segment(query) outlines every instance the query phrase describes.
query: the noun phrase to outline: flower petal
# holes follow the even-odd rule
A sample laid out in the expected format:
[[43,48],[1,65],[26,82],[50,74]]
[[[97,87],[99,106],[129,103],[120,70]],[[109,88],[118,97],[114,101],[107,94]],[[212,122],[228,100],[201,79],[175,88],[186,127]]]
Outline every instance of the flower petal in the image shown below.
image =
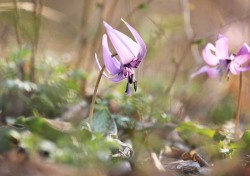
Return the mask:
[[209,77],[213,78],[214,77],[218,76],[219,74],[218,69],[214,67],[211,67],[213,68],[206,66],[201,67],[197,72],[196,72],[191,75],[191,79],[192,78],[202,73],[207,73]]
[[202,54],[203,54],[203,57],[206,63],[212,66],[214,66],[218,64],[219,63],[219,59],[212,53],[212,51],[215,52],[215,48],[213,44],[209,43],[204,47]]
[[116,77],[109,77],[107,78],[113,82],[119,82],[124,79],[126,78],[119,75],[114,76]]
[[250,53],[246,54],[244,54],[235,56],[234,60],[232,61],[240,65],[244,64],[246,62],[250,59]]
[[143,40],[136,30],[128,24],[125,20],[121,19],[125,24],[128,28],[134,37],[137,42],[140,46],[141,47],[137,60],[141,60],[140,61],[145,57],[147,50],[146,51],[146,46]]
[[250,70],[250,62],[248,65],[244,67],[240,67],[238,70],[242,72]]
[[228,52],[228,39],[224,36],[220,34],[219,33],[218,40],[216,42],[216,56],[220,59],[227,59],[229,55]]
[[103,60],[105,65],[108,72],[112,75],[114,75],[120,72],[120,68],[121,66],[120,62],[114,57],[110,56],[112,55],[108,47],[107,35],[105,34],[104,33],[102,40],[102,44]]
[[[103,74],[103,75],[113,82],[118,82],[124,79],[126,78],[118,74],[113,77],[108,76],[104,71]],[[100,71],[102,70],[102,66],[100,65],[96,52],[95,55],[96,62]]]
[[[102,66],[100,65],[99,60],[96,53],[95,54],[95,59],[98,67],[100,71],[102,70]],[[103,71],[103,75],[108,78],[108,75],[104,72]]]
[[249,54],[250,53],[250,49],[248,45],[245,43],[244,43],[241,48],[237,54],[238,55]]
[[108,24],[104,21],[103,21],[107,34],[112,44],[119,56],[121,60],[122,64],[126,64],[130,63],[133,59],[137,58],[137,56],[139,52],[139,47],[137,43],[135,42],[130,38],[124,34],[114,29]]
[[239,67],[240,69],[239,65],[231,63],[229,68],[231,73],[235,75],[239,75],[240,73]]
[[117,30],[115,30],[118,36],[127,47],[128,45],[128,47],[132,53],[133,55],[133,61],[135,58],[136,60],[138,56],[140,51],[140,45],[134,41],[129,37],[121,32]]

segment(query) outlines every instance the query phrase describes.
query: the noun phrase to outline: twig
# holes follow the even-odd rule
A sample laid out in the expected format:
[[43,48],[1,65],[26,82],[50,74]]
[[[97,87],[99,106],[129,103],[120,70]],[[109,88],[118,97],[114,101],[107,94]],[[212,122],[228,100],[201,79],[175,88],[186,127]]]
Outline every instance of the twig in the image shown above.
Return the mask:
[[33,82],[35,82],[35,63],[36,59],[37,51],[38,46],[39,38],[41,23],[42,12],[44,1],[45,0],[33,0],[34,6],[33,13],[34,11],[34,38],[32,44],[31,65],[30,63],[30,80]]
[[[141,2],[140,4],[139,4],[132,9],[128,14],[126,17],[123,18],[128,18],[139,9],[140,9],[140,8],[142,4]],[[149,0],[144,3],[148,5],[153,2],[155,0]],[[118,27],[119,27],[119,26],[118,25]]]
[[150,154],[152,159],[155,166],[159,171],[164,172],[165,170],[165,169],[158,158],[155,152],[151,152]]
[[172,88],[173,87],[178,75],[180,69],[182,64],[183,64],[186,58],[189,58],[185,56],[187,56],[187,52],[189,51],[189,48],[191,44],[189,43],[182,55],[180,61],[177,63],[175,63],[175,69],[172,79],[171,79],[169,84],[165,91],[165,95],[166,93],[167,95],[171,92]]
[[109,6],[104,6],[104,8],[102,12],[102,18],[100,21],[97,32],[97,36],[96,34],[94,40],[93,38],[92,49],[94,49],[94,47],[97,51],[100,50],[101,46],[100,46],[99,42],[103,34],[102,33],[103,30],[102,25],[102,19],[106,20],[112,20],[112,17],[116,16],[114,15],[116,7],[117,6],[119,1],[115,0],[114,0],[112,4]]
[[20,25],[19,21],[20,17],[20,11],[18,5],[18,0],[13,0],[14,5],[15,9],[15,28],[16,38],[19,48],[21,47],[21,40],[20,29]]
[[[190,13],[189,0],[183,0],[181,1],[182,3],[183,13],[184,27],[187,37],[190,42],[194,42],[193,41],[195,37],[195,36],[191,23]],[[201,57],[200,56],[199,52],[198,45],[193,43],[191,46],[191,50],[193,55],[196,62],[199,62]]]
[[173,86],[176,80],[180,69],[186,58],[188,58],[187,55],[187,54],[190,48],[192,53],[192,54],[196,59],[194,60],[198,61],[200,57],[199,52],[199,50],[197,44],[194,44],[193,41],[194,37],[194,33],[191,24],[190,13],[189,4],[189,0],[181,0],[180,2],[182,6],[183,12],[184,29],[186,33],[187,38],[189,42],[181,57],[180,61],[177,63],[175,63],[175,71],[171,80],[170,81],[169,85],[166,89],[165,93],[168,95],[170,93]]

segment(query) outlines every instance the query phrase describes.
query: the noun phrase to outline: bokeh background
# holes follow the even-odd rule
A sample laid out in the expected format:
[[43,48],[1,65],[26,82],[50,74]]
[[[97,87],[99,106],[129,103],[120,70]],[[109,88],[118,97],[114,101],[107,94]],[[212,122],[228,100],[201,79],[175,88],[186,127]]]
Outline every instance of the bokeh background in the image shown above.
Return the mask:
[[[97,109],[103,106],[107,106],[111,113],[126,115],[131,118],[145,122],[152,121],[159,118],[172,117],[177,121],[191,121],[210,126],[218,126],[234,119],[236,111],[239,86],[239,77],[231,75],[229,79],[225,77],[210,79],[205,73],[192,79],[189,76],[205,64],[202,57],[202,48],[209,42],[214,43],[219,33],[229,37],[229,48],[232,53],[236,53],[244,42],[249,44],[250,38],[250,25],[249,21],[250,13],[250,1],[246,0],[237,1],[229,0],[78,0],[1,0],[0,5],[0,115],[2,124],[21,116],[30,116],[37,113],[49,119],[59,119],[76,124],[80,122],[88,116],[90,102],[92,97],[95,84],[99,71],[94,58],[96,52],[101,59],[101,38],[105,31],[102,23],[103,19],[118,30],[131,36],[129,31],[122,22],[121,17],[137,30],[144,40],[147,46],[147,55],[136,72],[139,90],[128,97],[125,94],[126,80],[116,84],[109,82],[106,78],[102,78],[98,91]],[[249,128],[250,103],[250,73],[246,72],[243,76],[242,107],[240,117],[240,125],[242,131]]]
[[[147,45],[147,56],[140,67],[136,72],[139,83],[139,91],[152,97],[154,108],[159,108],[164,111],[169,111],[179,114],[181,119],[188,116],[192,119],[210,121],[213,114],[213,109],[220,107],[222,101],[231,102],[228,104],[235,104],[238,93],[238,76],[231,76],[229,80],[225,78],[210,80],[205,74],[191,80],[189,76],[204,64],[201,54],[201,50],[207,42],[214,42],[218,33],[226,35],[229,39],[230,51],[235,53],[240,48],[243,42],[249,43],[249,4],[247,0],[238,2],[234,1],[210,1],[204,0],[200,1],[174,0],[163,1],[159,0],[140,1],[118,0],[101,1],[89,0],[72,0],[34,1],[2,0],[0,6],[1,17],[0,24],[0,55],[2,60],[6,60],[10,53],[21,47],[27,47],[31,50],[23,65],[24,79],[29,80],[31,71],[29,58],[34,57],[36,63],[47,60],[52,68],[54,64],[63,64],[66,69],[79,69],[87,78],[79,82],[81,90],[77,93],[84,97],[92,94],[98,71],[94,59],[95,51],[101,59],[101,38],[104,32],[102,21],[106,21],[119,30],[125,33],[130,33],[119,19],[123,18],[133,26],[141,34]],[[249,82],[248,73],[244,73],[243,115],[242,120],[247,120],[249,92]],[[112,91],[117,87],[103,78],[99,92]],[[39,81],[43,75],[50,75],[49,70],[37,71],[34,80]],[[221,107],[223,112],[234,111],[233,107]],[[20,112],[16,112],[15,116],[22,114],[23,110],[20,106]],[[230,119],[232,115],[225,113],[226,119]],[[13,111],[17,111],[18,107]]]

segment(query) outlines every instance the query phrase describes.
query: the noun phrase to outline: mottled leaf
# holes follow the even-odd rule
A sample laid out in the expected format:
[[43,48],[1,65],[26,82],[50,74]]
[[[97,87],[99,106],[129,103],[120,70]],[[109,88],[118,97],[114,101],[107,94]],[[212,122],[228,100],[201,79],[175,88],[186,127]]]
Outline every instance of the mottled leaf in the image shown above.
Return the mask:
[[117,137],[117,127],[114,120],[111,116],[108,110],[107,109],[103,109],[97,112],[93,115],[93,118],[91,126],[92,131],[96,133],[100,133],[104,135],[102,136],[107,136],[109,135],[115,137]]

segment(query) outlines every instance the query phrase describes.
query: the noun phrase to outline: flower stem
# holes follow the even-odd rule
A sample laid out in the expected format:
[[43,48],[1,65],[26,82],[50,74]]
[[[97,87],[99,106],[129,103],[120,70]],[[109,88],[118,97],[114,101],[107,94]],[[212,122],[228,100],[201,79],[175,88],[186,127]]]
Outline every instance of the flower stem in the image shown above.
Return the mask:
[[92,122],[92,120],[94,109],[94,108],[96,97],[97,91],[101,78],[105,68],[105,66],[103,66],[100,72],[97,80],[96,83],[93,96],[92,98],[91,107],[90,105],[90,110],[88,118],[88,122],[91,126]]
[[237,109],[235,119],[235,136],[238,136],[239,128],[239,120],[240,110],[241,102],[241,98],[242,92],[241,94],[242,90],[242,81],[243,83],[242,78],[242,73],[240,73],[239,86],[238,99],[237,104],[238,102],[237,106]]

